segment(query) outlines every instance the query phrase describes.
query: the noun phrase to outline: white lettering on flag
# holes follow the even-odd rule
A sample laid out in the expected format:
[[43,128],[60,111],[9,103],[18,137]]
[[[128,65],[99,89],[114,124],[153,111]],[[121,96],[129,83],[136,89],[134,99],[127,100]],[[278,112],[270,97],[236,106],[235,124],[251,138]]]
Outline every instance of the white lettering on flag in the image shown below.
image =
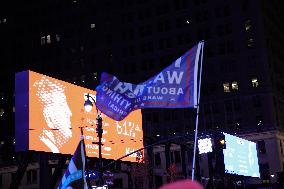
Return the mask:
[[175,66],[176,68],[180,68],[181,58],[182,57],[178,58],[175,62]]
[[175,71],[172,72],[172,76],[170,71],[167,71],[168,78],[169,84],[173,84],[174,79],[176,82],[176,84],[180,84],[182,77],[184,72],[180,72],[179,75],[180,76],[177,76],[177,72]]

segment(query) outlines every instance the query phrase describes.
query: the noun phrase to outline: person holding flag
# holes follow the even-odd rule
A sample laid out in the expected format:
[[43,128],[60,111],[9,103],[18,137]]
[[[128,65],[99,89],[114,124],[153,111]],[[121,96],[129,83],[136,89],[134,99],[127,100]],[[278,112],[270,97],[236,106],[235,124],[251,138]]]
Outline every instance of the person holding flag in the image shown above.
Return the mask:
[[85,176],[85,155],[84,138],[82,135],[81,138],[76,150],[72,158],[69,163],[68,167],[64,174],[60,183],[57,188],[58,189],[87,189],[91,187],[88,187]]

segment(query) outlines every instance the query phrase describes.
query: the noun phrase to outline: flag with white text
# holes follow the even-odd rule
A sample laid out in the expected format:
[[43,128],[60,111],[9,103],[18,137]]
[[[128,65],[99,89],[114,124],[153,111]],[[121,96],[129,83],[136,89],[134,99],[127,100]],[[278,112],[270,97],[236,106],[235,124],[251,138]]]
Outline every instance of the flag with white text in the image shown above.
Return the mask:
[[88,189],[85,177],[85,157],[84,142],[82,138],[72,158],[69,163],[68,167],[63,176],[61,182],[58,186],[57,189]]
[[100,85],[96,88],[97,93],[96,96],[96,107],[102,112],[113,119],[118,121],[123,119],[132,111],[136,109],[151,108],[194,108],[197,104],[198,76],[199,60],[203,47],[203,42],[199,42],[198,45],[193,47],[166,68],[150,79],[137,85],[120,81],[114,76],[106,73],[102,73]]

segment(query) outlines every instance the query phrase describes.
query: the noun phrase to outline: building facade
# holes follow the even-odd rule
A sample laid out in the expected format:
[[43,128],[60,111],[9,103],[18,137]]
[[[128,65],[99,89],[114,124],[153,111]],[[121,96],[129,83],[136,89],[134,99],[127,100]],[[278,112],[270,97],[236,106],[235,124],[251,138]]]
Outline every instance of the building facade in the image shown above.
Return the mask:
[[[1,59],[5,66],[1,66],[0,107],[0,146],[1,152],[0,159],[3,165],[14,165],[17,161],[17,155],[14,151],[14,111],[14,90],[13,81],[15,72],[29,69],[92,89],[97,85],[100,73],[105,71],[116,75],[120,80],[135,83],[141,82],[152,76],[175,60],[183,53],[201,40],[205,40],[200,107],[200,131],[205,131],[209,129],[218,129],[233,134],[254,133],[279,132],[283,131],[284,123],[283,102],[284,104],[283,63],[284,58],[281,52],[283,45],[283,2],[279,0],[267,1],[249,0],[219,1],[205,0],[134,0],[103,1],[93,0],[50,0],[42,2],[35,1],[25,2],[19,2],[18,6],[5,2],[1,8],[0,26],[3,33],[0,37],[2,54]],[[152,109],[143,111],[143,123],[144,135],[150,139],[148,143],[187,132],[192,134],[195,127],[195,109]],[[252,139],[260,145],[264,145],[269,149],[278,148],[282,139],[275,137],[274,143],[266,139],[267,135],[261,134],[264,138],[258,137]],[[273,159],[269,158],[269,162],[278,162],[269,166],[264,165],[261,171],[266,172],[268,167],[270,176],[283,169],[283,160],[279,158]],[[165,178],[156,177],[157,183],[165,182]],[[160,176],[160,171],[154,172],[153,177]],[[170,165],[166,162],[166,171]],[[266,174],[263,180],[268,179]]]

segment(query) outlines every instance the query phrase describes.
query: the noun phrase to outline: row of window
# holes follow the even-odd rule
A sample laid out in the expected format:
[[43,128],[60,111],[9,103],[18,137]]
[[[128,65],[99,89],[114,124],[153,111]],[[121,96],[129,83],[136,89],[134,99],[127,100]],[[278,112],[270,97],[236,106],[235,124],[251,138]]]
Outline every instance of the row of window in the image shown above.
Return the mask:
[[[224,101],[224,109],[226,113],[228,113],[237,112],[241,110],[241,103],[239,99],[230,99]],[[216,103],[209,103],[203,105],[202,108],[204,115],[215,114],[221,113],[220,112],[221,107]],[[169,110],[164,110],[163,116],[165,120],[169,121],[170,120],[179,120],[179,115],[183,112],[181,111],[176,111],[178,110],[173,111]],[[148,112],[150,113],[145,113],[145,120],[148,122],[159,123],[160,119],[159,113],[157,112]],[[252,103],[253,107],[258,108],[262,106],[262,101],[260,96],[256,95],[252,97]],[[183,114],[184,119],[188,119],[189,114],[191,113],[186,110],[183,111],[184,116]],[[256,118],[257,122],[262,121],[263,121],[263,116],[257,116]]]
[[[38,180],[37,170],[27,170],[26,173],[26,184],[37,184]],[[16,173],[12,173],[11,176],[12,179],[11,180],[12,183],[14,181],[16,177]],[[0,175],[0,187],[3,186],[3,175]]]
[[2,18],[1,20],[0,18],[0,24],[3,24],[7,22],[7,19],[6,18]]
[[[197,38],[200,39],[204,39],[208,40],[214,36],[222,37],[223,36],[232,34],[233,30],[232,27],[232,23],[226,23],[224,24],[220,24],[216,26],[216,31],[214,32],[209,28],[201,28],[196,31]],[[153,27],[150,23],[140,27],[137,32],[137,33],[141,39],[142,38],[149,36],[153,34]],[[157,25],[157,32],[165,32],[171,30],[172,26],[170,20],[165,20],[163,21],[158,21],[156,27]],[[180,28],[185,26],[189,26],[191,23],[189,22],[191,22],[189,18],[177,18],[176,21],[176,28]],[[128,30],[123,32],[121,37],[125,40],[133,40],[135,37],[135,32],[132,28]]]
[[[52,39],[51,35],[44,35],[46,36],[42,36],[41,39],[41,45],[43,45],[50,44],[52,41]],[[54,36],[54,40],[57,42],[61,41],[60,40],[60,36],[61,35],[57,34]]]
[[[176,150],[174,151],[170,151],[170,163],[173,164],[177,164],[181,163],[181,152]],[[155,153],[154,156],[154,160],[155,166],[160,166],[162,162],[161,159],[161,153]]]
[[[136,15],[138,20],[143,20],[150,19],[154,16],[159,16],[164,15],[170,13],[171,6],[167,4],[161,4],[160,2],[160,4],[154,7],[155,11],[148,8],[140,11],[137,11],[138,13],[131,12],[125,13],[121,15],[121,22],[124,23],[130,23],[134,21]],[[222,18],[226,17],[231,16],[231,9],[229,5],[226,5],[221,7],[217,7],[213,10],[215,18]],[[194,15],[196,22],[200,23],[206,21],[214,16],[212,14],[208,9],[201,11],[198,12]],[[186,6],[181,6],[181,4],[174,0],[175,4],[175,10],[187,9],[188,8],[187,3],[182,3],[183,5],[186,4]]]
[[[230,83],[228,82],[223,83],[223,91],[226,93],[232,92],[233,91],[237,91],[239,89],[238,82],[236,81],[234,81]],[[251,81],[251,85],[254,89],[255,88],[259,87],[259,83],[257,78],[252,78]]]

